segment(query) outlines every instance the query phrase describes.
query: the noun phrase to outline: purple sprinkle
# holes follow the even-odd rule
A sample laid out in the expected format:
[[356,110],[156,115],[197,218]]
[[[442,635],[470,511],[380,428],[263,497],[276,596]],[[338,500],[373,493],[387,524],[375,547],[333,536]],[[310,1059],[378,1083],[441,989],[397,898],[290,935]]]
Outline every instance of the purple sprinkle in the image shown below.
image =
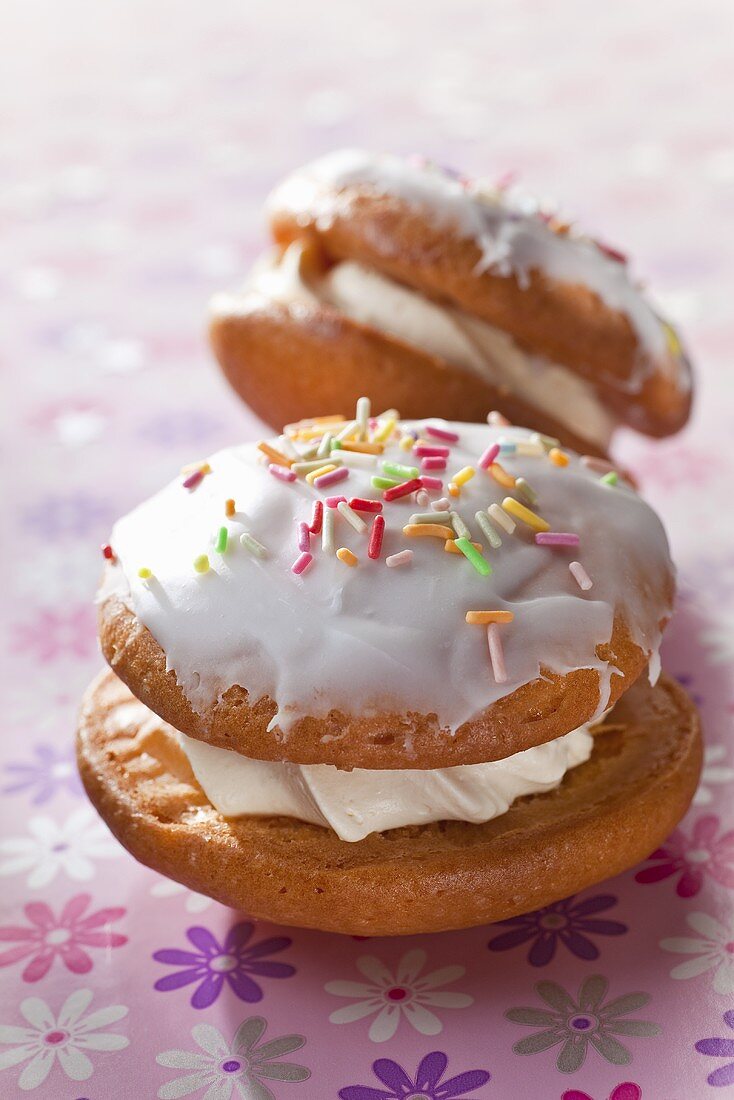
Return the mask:
[[579,534],[564,532],[540,532],[535,535],[536,544],[540,545],[557,546],[577,546],[580,542]]
[[204,475],[201,469],[197,469],[188,476],[183,482],[183,487],[187,489],[194,489],[203,479]]

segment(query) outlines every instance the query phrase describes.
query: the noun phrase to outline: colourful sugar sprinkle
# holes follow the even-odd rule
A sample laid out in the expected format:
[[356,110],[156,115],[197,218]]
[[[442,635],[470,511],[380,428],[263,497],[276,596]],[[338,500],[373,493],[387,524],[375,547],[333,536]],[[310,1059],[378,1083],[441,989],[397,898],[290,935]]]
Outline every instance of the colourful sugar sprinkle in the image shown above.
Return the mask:
[[538,501],[538,495],[535,491],[523,477],[518,477],[515,482],[515,489],[525,500],[528,504],[535,505]]
[[363,441],[358,442],[350,441],[342,441],[340,450],[356,453],[361,453],[374,455],[378,455],[382,454],[384,450],[384,446],[378,443]]
[[420,486],[428,490],[441,490],[443,487],[443,482],[441,479],[430,476],[422,475],[419,479],[420,483]]
[[401,483],[388,488],[383,493],[383,499],[388,502],[402,498],[423,487],[423,479],[419,478],[412,478]]
[[344,427],[337,434],[336,439],[342,442],[352,438],[358,431],[358,426],[357,421],[353,420],[346,423]]
[[300,575],[306,571],[310,566],[313,560],[313,555],[307,551],[303,551],[298,557],[291,567],[291,572],[296,575]]
[[400,438],[399,445],[400,449],[407,451],[412,451],[414,447],[414,440],[410,435],[406,434]]
[[323,459],[317,459],[315,460],[299,462],[294,462],[291,467],[291,472],[300,476],[304,476],[314,471],[322,468],[325,464]]
[[593,583],[587,572],[581,563],[577,561],[574,561],[569,564],[569,570],[583,592],[591,589]]
[[466,466],[460,470],[453,478],[453,483],[458,486],[461,487],[474,477],[476,472],[474,468],[470,466]]
[[517,446],[515,442],[505,441],[500,441],[500,452],[504,455],[512,455],[516,454]]
[[487,510],[490,517],[492,519],[510,535],[514,532],[516,525],[513,519],[497,504],[493,503]]
[[381,515],[376,515],[373,520],[369,538],[368,549],[368,557],[373,560],[377,560],[380,556],[385,528],[385,518]]
[[107,560],[112,561],[116,561],[116,556],[111,545],[109,544],[104,544],[101,546],[101,550],[103,557]]
[[428,507],[430,503],[430,497],[428,491],[422,488],[416,492],[414,498],[417,505],[424,508]]
[[358,558],[352,551],[345,547],[341,547],[336,551],[336,555],[339,560],[350,567],[354,567],[358,565]]
[[385,417],[379,418],[380,427],[373,433],[371,442],[381,443],[385,442],[393,432],[397,424],[398,417],[392,415]]
[[311,523],[309,526],[309,531],[313,534],[317,535],[321,532],[323,517],[323,502],[319,500],[314,501]]
[[310,542],[311,532],[308,524],[304,520],[297,523],[297,544],[300,551],[307,552],[310,550]]
[[390,568],[400,567],[410,564],[413,558],[413,550],[407,549],[386,558],[386,566]]
[[502,414],[497,409],[489,412],[486,419],[489,425],[495,427],[510,427],[511,425],[510,421]]
[[426,425],[424,431],[425,430],[426,434],[434,438],[443,440],[449,443],[459,443],[459,434],[433,425]]
[[514,612],[505,610],[486,610],[482,611],[470,611],[466,612],[465,619],[466,623],[472,625],[486,625],[490,623],[508,623],[514,621]]
[[316,478],[324,476],[340,467],[333,463],[327,463],[306,474],[306,480],[309,484],[313,485]]
[[464,538],[471,540],[471,532],[458,513],[453,510],[450,514],[451,521],[455,532],[458,537]]
[[292,463],[292,459],[287,455],[275,448],[270,444],[265,441],[259,441],[257,445],[258,449],[269,458],[271,462],[281,466],[290,467]]
[[197,462],[195,463],[188,464],[181,468],[181,475],[187,475],[195,471],[197,471],[204,475],[211,473],[211,465],[207,462]]
[[619,479],[616,471],[611,471],[603,475],[600,479],[601,483],[606,484],[612,486],[617,485]]
[[204,574],[208,572],[210,568],[210,562],[208,556],[205,554],[201,554],[194,559],[193,564],[194,569],[197,573]]
[[540,444],[546,452],[554,448],[560,448],[560,440],[537,432],[532,434],[531,438],[531,442]]
[[335,549],[335,519],[336,513],[334,509],[328,508],[323,517],[322,534],[322,550],[326,553],[332,554]]
[[503,683],[507,681],[507,675],[499,625],[493,622],[487,625],[487,639],[490,659],[494,676],[497,683]]
[[511,497],[506,497],[502,502],[502,508],[516,518],[534,530],[540,532],[546,532],[550,530],[550,525],[541,517]]
[[337,510],[350,525],[359,533],[364,533],[367,529],[367,525],[363,519],[352,509],[346,501],[342,501],[337,506]]
[[425,443],[420,443],[415,445],[414,450],[415,455],[422,458],[446,458],[450,455],[450,450],[448,446],[433,445]]
[[485,576],[489,575],[492,571],[490,564],[484,558],[481,553],[476,550],[469,539],[463,537],[459,537],[454,541],[457,547],[480,575]]
[[400,414],[398,410],[394,408],[386,409],[376,417],[376,422],[381,422],[385,420],[395,420],[396,422],[400,420]]
[[478,461],[478,466],[483,470],[488,470],[498,455],[500,450],[500,445],[497,443],[492,443],[482,454]]
[[381,501],[363,498],[354,497],[349,501],[349,505],[352,510],[373,513],[380,513],[383,509],[383,504]]
[[395,479],[386,478],[379,476],[375,476],[371,478],[371,483],[374,488],[385,490],[401,485],[399,481]]
[[318,458],[325,458],[329,456],[331,451],[331,445],[333,438],[333,433],[327,431],[324,434],[318,447],[316,454]]
[[236,512],[235,499],[230,498],[225,501],[225,515],[229,518],[234,517]]
[[475,514],[475,519],[491,548],[498,549],[501,545],[501,539],[493,527],[487,513],[478,510]]
[[535,541],[537,545],[560,546],[578,546],[580,542],[578,534],[566,532],[548,532],[540,532],[535,535]]
[[325,498],[326,507],[330,509],[337,509],[339,504],[346,501],[346,497],[342,496],[329,496]]
[[583,465],[595,471],[603,474],[614,470],[613,465],[609,462],[598,457],[585,455],[580,459]]
[[453,482],[448,482],[448,490],[450,497],[456,498],[460,497],[460,490],[458,486]]
[[[461,556],[463,556],[461,549],[457,547],[456,542],[453,538],[448,540],[444,544],[444,549],[446,552]],[[473,542],[471,544],[478,553],[483,553],[484,548],[481,543]]]
[[250,534],[246,532],[240,535],[240,542],[243,547],[256,557],[260,559],[264,559],[268,557],[268,552],[265,546],[264,546]]
[[354,451],[349,451],[341,449],[337,452],[332,450],[332,460],[337,453],[342,464],[348,468],[365,469],[375,469],[377,464],[377,456],[372,454]]
[[201,469],[197,469],[186,478],[182,483],[184,488],[191,490],[200,484],[203,479],[204,475],[203,471]]
[[147,567],[142,567],[138,569],[138,577],[144,580],[151,579],[153,575],[151,570]]
[[356,407],[356,421],[359,431],[359,435],[361,439],[366,440],[368,435],[369,422],[371,411],[371,403],[369,397],[363,396],[357,400]]
[[444,497],[430,503],[433,511],[443,511],[450,510],[451,504],[450,499]]
[[269,463],[268,468],[271,475],[284,482],[292,482],[296,480],[296,473],[287,467],[273,463]]
[[557,447],[554,447],[549,450],[548,456],[549,460],[555,465],[559,467],[564,467],[568,465],[570,460],[568,455]]
[[389,477],[404,480],[417,478],[419,474],[419,468],[408,466],[390,462],[382,462],[384,473]]
[[426,471],[433,470],[445,470],[447,466],[447,461],[445,458],[435,457],[424,457],[421,462],[421,468]]
[[494,462],[489,468],[489,472],[498,483],[504,488],[515,488],[515,478],[511,475],[498,463]]
[[422,523],[414,524],[410,523],[403,527],[403,534],[409,537],[436,537],[444,539],[451,539],[454,535],[454,531],[449,527],[444,525],[433,523]]
[[539,440],[521,440],[516,442],[516,452],[518,455],[531,456],[541,456],[547,452]]
[[443,520],[447,526],[450,522],[450,513],[446,511],[442,514],[435,511],[425,513],[416,513],[410,516],[408,521],[410,525],[421,523],[436,523]]
[[339,467],[320,475],[316,474],[313,478],[313,484],[315,488],[322,490],[327,488],[344,480],[349,477],[349,470],[344,467]]
[[217,553],[222,554],[226,553],[228,542],[228,531],[225,525],[219,529],[215,545],[215,549]]

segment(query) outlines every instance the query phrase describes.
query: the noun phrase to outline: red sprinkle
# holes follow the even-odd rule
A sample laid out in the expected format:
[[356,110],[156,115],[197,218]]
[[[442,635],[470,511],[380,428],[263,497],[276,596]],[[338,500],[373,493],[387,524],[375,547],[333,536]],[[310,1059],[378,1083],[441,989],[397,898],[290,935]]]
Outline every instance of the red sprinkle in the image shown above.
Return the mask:
[[422,459],[421,466],[423,470],[445,470],[447,466],[447,462],[445,458],[437,457],[426,457]]
[[203,480],[204,474],[200,469],[197,469],[186,478],[183,482],[183,487],[187,489],[193,489]]
[[417,479],[420,483],[419,487],[430,489],[439,490],[443,488],[443,481],[438,478],[424,475]]
[[353,510],[372,513],[379,513],[383,510],[383,505],[380,501],[363,498],[354,497],[349,501],[349,505]]
[[459,434],[431,425],[428,425],[424,428],[426,433],[434,438],[441,439],[450,443],[459,443]]
[[304,521],[300,521],[297,526],[298,534],[297,540],[299,549],[303,552],[308,552],[310,549],[310,542],[311,532],[308,524]]
[[381,515],[376,515],[373,520],[369,538],[368,549],[368,558],[375,560],[380,557],[385,527],[385,518]]
[[312,518],[309,530],[311,534],[318,534],[321,532],[323,519],[323,504],[321,500],[316,500],[314,503]]
[[103,556],[106,560],[114,561],[116,560],[116,556],[110,544],[102,544],[101,549]]
[[342,502],[346,502],[346,497],[342,496],[331,496],[326,498],[326,506],[333,509],[337,508],[338,504]]
[[420,478],[413,478],[388,489],[383,492],[383,500],[389,502],[408,495],[413,492],[423,487],[424,479]]
[[413,449],[412,453],[418,457],[441,457],[445,458],[449,456],[450,452],[449,447],[437,445],[417,444]]
[[605,255],[619,263],[626,264],[628,263],[628,259],[626,255],[617,249],[601,241],[597,240],[595,242],[598,249]]

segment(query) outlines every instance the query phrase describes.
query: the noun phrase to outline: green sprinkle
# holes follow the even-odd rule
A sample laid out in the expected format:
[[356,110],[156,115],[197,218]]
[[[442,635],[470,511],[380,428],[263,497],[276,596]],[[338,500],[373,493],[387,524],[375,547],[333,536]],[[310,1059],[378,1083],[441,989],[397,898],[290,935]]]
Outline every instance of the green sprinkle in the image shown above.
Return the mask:
[[450,525],[450,517],[448,511],[433,511],[426,513],[419,513],[409,516],[408,524],[437,523],[445,523],[447,526]]
[[268,554],[267,549],[252,536],[248,533],[244,533],[240,535],[240,544],[255,556],[261,559],[267,558]]
[[202,574],[208,572],[210,568],[210,564],[208,556],[205,554],[201,554],[194,559],[193,565],[196,572]]
[[460,517],[457,512],[453,511],[450,514],[452,524],[457,536],[467,540],[472,541],[472,535],[470,530]]
[[529,505],[534,505],[538,503],[538,495],[523,477],[517,477],[515,484],[515,488],[526,501]]
[[373,487],[382,490],[391,488],[402,483],[404,479],[394,479],[375,476],[370,480]]
[[330,432],[326,432],[323,436],[320,444],[317,450],[317,457],[324,457],[328,456],[331,450],[331,443],[334,435]]
[[536,440],[540,442],[547,451],[561,446],[560,441],[554,437],[552,437],[539,433],[534,433],[530,440]]
[[332,451],[335,450],[343,449],[342,443],[338,438],[330,440],[330,446]]
[[474,547],[469,539],[464,537],[460,537],[455,540],[455,545],[457,546],[479,574],[485,576],[489,575],[492,571],[491,566]]
[[219,530],[215,546],[216,552],[220,554],[224,554],[227,548],[228,542],[228,532],[226,526],[222,526]]
[[618,482],[618,475],[616,471],[611,471],[601,477],[600,481],[605,484],[610,485],[616,485]]
[[478,511],[475,515],[475,520],[481,529],[491,548],[496,549],[501,546],[501,538],[492,525],[487,514],[482,511]]
[[388,462],[382,462],[384,472],[389,476],[399,479],[398,484],[399,482],[419,477],[419,468]]

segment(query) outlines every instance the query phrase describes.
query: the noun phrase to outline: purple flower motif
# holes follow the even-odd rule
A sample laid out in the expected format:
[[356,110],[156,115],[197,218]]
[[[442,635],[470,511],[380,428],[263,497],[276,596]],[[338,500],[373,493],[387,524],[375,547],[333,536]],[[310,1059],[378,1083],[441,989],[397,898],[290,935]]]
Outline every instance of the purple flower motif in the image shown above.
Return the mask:
[[598,895],[578,901],[571,897],[531,913],[498,922],[513,929],[500,934],[489,941],[488,948],[493,951],[504,951],[532,941],[527,961],[533,966],[540,967],[549,964],[554,957],[559,944],[565,946],[573,955],[590,961],[599,957],[599,951],[596,945],[589,939],[589,935],[621,935],[627,931],[627,926],[621,922],[597,918],[593,915],[608,909],[617,903],[617,899],[610,895]]
[[[734,1038],[714,1037],[700,1040],[695,1044],[695,1048],[699,1053],[714,1057],[734,1059]],[[734,1084],[734,1060],[733,1060],[712,1071],[707,1077],[708,1084],[717,1087],[722,1087]],[[734,1030],[734,1010],[725,1011],[723,1018],[727,1027]]]
[[419,1065],[413,1080],[399,1064],[389,1059],[379,1059],[374,1062],[372,1068],[375,1075],[382,1084],[386,1085],[389,1091],[361,1085],[346,1086],[338,1092],[339,1100],[458,1100],[490,1081],[490,1074],[483,1070],[473,1070],[464,1072],[447,1080],[441,1081],[448,1062],[446,1053],[434,1051],[425,1056]]
[[196,445],[204,443],[213,437],[221,427],[220,421],[198,409],[170,411],[147,421],[139,431],[139,436],[147,442],[165,447],[180,445]]
[[80,492],[62,495],[56,494],[42,499],[26,511],[26,521],[31,528],[46,537],[61,538],[69,536],[86,538],[96,533],[102,538],[113,516],[109,503],[95,496]]
[[35,758],[25,762],[8,763],[5,768],[10,783],[0,789],[1,794],[14,794],[24,792],[32,793],[32,804],[37,805],[45,803],[62,790],[75,796],[80,795],[82,788],[74,761],[73,750],[65,748],[61,750],[49,743],[39,743],[34,748]]
[[16,625],[15,631],[14,648],[16,652],[27,653],[43,664],[68,656],[85,659],[93,654],[96,646],[96,633],[92,608],[86,602],[57,611],[51,608],[40,608],[33,611],[28,619]]
[[152,955],[156,961],[183,968],[158,980],[153,987],[159,991],[170,991],[194,983],[199,983],[191,999],[191,1006],[198,1009],[206,1008],[216,1001],[226,980],[235,995],[242,1001],[254,1004],[264,997],[261,988],[249,975],[277,978],[285,978],[295,974],[295,968],[288,964],[265,960],[264,956],[278,953],[291,945],[292,940],[283,936],[267,939],[247,947],[255,928],[251,922],[240,922],[229,930],[222,946],[205,927],[190,927],[185,934],[197,952],[174,949],[159,950]]

